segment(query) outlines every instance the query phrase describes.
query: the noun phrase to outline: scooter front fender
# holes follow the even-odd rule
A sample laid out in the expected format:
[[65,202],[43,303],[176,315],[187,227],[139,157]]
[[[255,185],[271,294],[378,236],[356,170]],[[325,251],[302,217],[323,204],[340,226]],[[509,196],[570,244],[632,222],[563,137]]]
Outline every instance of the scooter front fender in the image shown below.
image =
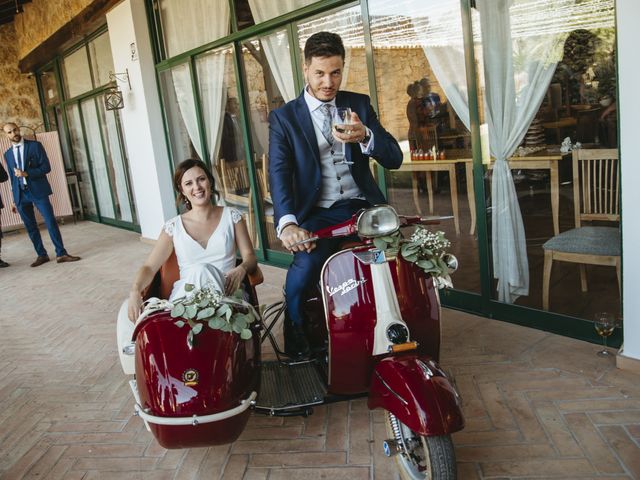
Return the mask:
[[448,434],[461,430],[464,426],[464,420],[461,408],[461,399],[447,376],[433,360],[425,356],[406,355],[385,358],[376,365],[372,377],[368,401],[369,409],[382,408],[394,414],[399,420],[416,433],[427,436],[436,436]]

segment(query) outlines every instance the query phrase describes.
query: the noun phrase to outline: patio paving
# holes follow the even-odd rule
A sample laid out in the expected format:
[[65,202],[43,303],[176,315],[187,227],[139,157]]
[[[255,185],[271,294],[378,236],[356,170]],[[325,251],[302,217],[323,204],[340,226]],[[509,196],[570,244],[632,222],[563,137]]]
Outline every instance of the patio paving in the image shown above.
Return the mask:
[[[382,442],[386,437],[382,411],[368,412],[365,398],[319,407],[312,416],[279,418],[253,415],[241,439],[229,446],[169,451],[160,447],[133,413],[133,399],[118,361],[115,342],[115,316],[120,303],[126,296],[134,273],[151,248],[134,233],[89,222],[61,226],[69,253],[84,257],[81,262],[58,265],[53,261],[35,269],[28,266],[36,257],[25,233],[8,234],[3,241],[2,258],[12,264],[0,273],[0,478],[91,479],[324,479],[398,479],[393,460],[383,457]],[[463,398],[467,427],[454,436],[460,479],[621,479],[640,478],[640,376],[615,369],[614,360],[595,356],[596,345],[447,309],[443,311],[443,340],[442,365],[453,373]],[[263,266],[267,283],[258,288],[262,303],[278,300],[285,270]]]

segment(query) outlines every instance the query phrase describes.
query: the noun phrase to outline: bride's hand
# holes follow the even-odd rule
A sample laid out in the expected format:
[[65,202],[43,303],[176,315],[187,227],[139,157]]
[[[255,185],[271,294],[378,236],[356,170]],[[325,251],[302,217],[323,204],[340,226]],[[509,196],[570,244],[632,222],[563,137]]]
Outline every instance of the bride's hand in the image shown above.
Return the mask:
[[138,318],[140,314],[141,307],[143,302],[141,295],[137,292],[132,291],[130,294],[128,304],[128,316],[130,321],[135,323]]
[[240,265],[228,271],[225,275],[225,295],[232,295],[240,286],[243,280],[246,275],[246,270]]

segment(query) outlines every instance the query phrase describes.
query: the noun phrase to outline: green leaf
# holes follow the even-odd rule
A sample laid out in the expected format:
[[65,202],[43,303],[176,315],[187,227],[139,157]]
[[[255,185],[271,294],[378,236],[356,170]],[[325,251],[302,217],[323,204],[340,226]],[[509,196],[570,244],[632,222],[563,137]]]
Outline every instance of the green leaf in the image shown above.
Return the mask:
[[231,324],[225,323],[220,328],[221,331],[226,332],[231,332],[232,330]]
[[197,313],[197,307],[194,305],[189,305],[185,307],[184,317],[187,319],[194,319]]
[[250,321],[249,317],[246,315],[240,314],[238,314],[234,316],[233,321],[234,325],[238,325],[241,328],[246,328]]
[[242,300],[244,296],[244,292],[242,288],[240,287],[233,293],[232,297],[237,299]]
[[233,324],[232,328],[233,332],[240,334],[243,330],[243,327],[242,327],[237,324]]
[[187,344],[189,348],[193,348],[194,344],[194,335],[192,330],[191,329],[188,333],[187,338]]
[[202,323],[198,323],[193,326],[192,331],[194,335],[197,334],[198,334],[202,331],[203,325]]
[[194,290],[195,289],[195,285],[186,283],[184,288],[185,292],[190,292]]
[[230,306],[227,304],[222,304],[216,311],[216,315],[218,316],[222,316],[226,315],[227,311],[230,311]]
[[413,254],[414,255],[403,255],[404,258],[408,261],[412,263],[416,263],[418,259],[417,255]]
[[197,305],[198,305],[199,308],[205,308],[209,305],[210,301],[209,298],[205,297],[203,299],[199,301]]
[[199,311],[196,318],[199,320],[211,317],[215,314],[215,308],[211,307],[206,308],[206,309]]
[[222,328],[222,326],[226,324],[226,323],[223,319],[219,318],[214,318],[208,321],[208,325],[210,328],[218,330]]
[[178,327],[181,328],[185,325],[185,322],[181,320],[179,320],[173,323]]
[[240,338],[243,340],[247,340],[251,338],[252,336],[252,331],[248,329],[243,329],[240,333]]
[[387,246],[387,242],[386,242],[381,238],[374,238],[373,241],[375,247],[381,250],[386,250]]
[[428,260],[418,260],[416,263],[419,267],[425,270],[427,270],[431,269],[435,266],[433,262]]
[[179,303],[175,305],[174,306],[171,311],[171,317],[174,318],[182,316],[184,314],[185,308],[183,304]]

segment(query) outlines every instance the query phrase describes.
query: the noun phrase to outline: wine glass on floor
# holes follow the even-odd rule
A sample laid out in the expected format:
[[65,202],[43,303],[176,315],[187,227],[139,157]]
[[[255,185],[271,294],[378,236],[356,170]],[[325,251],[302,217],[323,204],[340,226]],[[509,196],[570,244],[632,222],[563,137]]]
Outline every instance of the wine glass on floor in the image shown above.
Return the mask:
[[607,339],[614,331],[616,324],[616,318],[612,313],[606,312],[597,312],[594,317],[594,327],[596,331],[603,339],[603,349],[597,352],[597,356],[606,357],[613,355],[607,349]]

